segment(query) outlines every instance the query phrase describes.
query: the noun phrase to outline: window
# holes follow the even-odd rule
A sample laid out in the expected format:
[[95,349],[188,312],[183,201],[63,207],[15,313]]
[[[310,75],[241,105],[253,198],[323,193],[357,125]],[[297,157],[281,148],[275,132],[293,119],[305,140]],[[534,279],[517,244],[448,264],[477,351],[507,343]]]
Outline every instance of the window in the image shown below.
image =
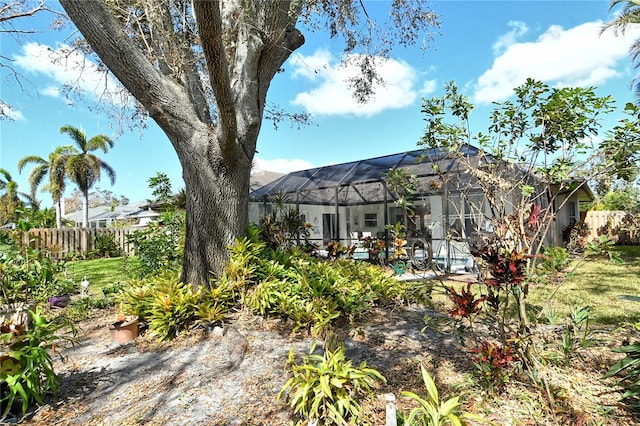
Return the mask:
[[578,210],[577,202],[573,201],[567,203],[567,207],[569,223],[571,224],[575,224],[578,220],[578,214],[579,208]]
[[364,218],[364,226],[367,227],[377,227],[377,213],[365,213]]

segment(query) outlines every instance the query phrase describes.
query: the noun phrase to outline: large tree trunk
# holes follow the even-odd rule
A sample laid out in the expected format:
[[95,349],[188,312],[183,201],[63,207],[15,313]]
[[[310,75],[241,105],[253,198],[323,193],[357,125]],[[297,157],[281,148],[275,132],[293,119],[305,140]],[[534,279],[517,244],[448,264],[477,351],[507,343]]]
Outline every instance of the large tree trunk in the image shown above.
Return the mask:
[[[192,3],[196,18],[201,49],[206,63],[206,70],[198,69],[192,62],[194,52],[188,48],[183,52],[183,38],[168,33],[172,19],[168,13],[169,3],[152,3],[147,0],[147,24],[164,38],[153,44],[158,50],[151,60],[114,17],[113,12],[105,0],[60,0],[67,13],[100,58],[163,130],[171,142],[182,165],[187,197],[187,225],[183,267],[183,281],[196,285],[207,285],[212,275],[220,275],[228,259],[227,247],[247,231],[249,176],[270,82],[291,53],[304,43],[304,37],[295,27],[294,10],[287,1],[196,1]],[[215,98],[215,114],[210,116],[204,84],[210,85],[210,92]],[[176,59],[168,53],[176,53]]]
[[[228,261],[228,248],[237,237],[245,233],[248,225],[248,192],[251,161],[247,157],[237,156],[233,165],[218,152],[194,152],[195,155],[181,156],[187,198],[186,207],[186,232],[182,279],[184,283],[203,284],[203,277],[218,276],[223,270]],[[215,132],[201,128],[194,135],[192,146],[200,147],[204,151],[207,147],[203,142],[215,137]]]

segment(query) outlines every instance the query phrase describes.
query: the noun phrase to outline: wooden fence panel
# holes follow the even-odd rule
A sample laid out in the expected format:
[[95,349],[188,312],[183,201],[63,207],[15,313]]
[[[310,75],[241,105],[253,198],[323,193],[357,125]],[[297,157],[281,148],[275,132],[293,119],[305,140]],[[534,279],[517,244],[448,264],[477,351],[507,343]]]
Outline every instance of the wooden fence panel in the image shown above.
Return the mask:
[[590,232],[590,240],[596,239],[600,235],[607,235],[609,229],[613,229],[620,225],[623,219],[626,215],[626,211],[588,211],[585,218],[585,223],[589,226]]
[[133,254],[133,247],[127,241],[127,236],[133,233],[134,229],[128,228],[64,228],[60,229],[46,228],[33,228],[23,235],[23,243],[35,249],[47,249],[57,253],[65,255],[74,253],[85,254],[95,249],[96,246],[95,241],[97,236],[105,234],[113,235],[115,242],[124,254]]

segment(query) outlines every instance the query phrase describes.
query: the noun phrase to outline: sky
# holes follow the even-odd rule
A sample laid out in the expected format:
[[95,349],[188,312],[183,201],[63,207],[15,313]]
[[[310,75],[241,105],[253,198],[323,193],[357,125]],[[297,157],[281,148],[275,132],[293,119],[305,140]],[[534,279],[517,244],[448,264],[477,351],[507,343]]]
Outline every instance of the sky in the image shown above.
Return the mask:
[[[471,115],[472,133],[486,132],[492,103],[507,100],[528,77],[540,80],[553,87],[579,86],[596,88],[599,95],[612,95],[621,111],[625,103],[635,101],[630,85],[635,72],[628,51],[633,41],[640,37],[640,28],[634,28],[621,35],[609,31],[601,34],[601,25],[613,17],[608,1],[479,1],[433,1],[430,8],[441,17],[441,25],[427,49],[397,49],[380,69],[385,82],[368,105],[359,104],[352,97],[344,80],[355,71],[339,65],[343,45],[322,33],[305,33],[306,43],[292,55],[271,84],[268,101],[292,112],[309,112],[313,118],[310,124],[299,128],[281,122],[276,130],[271,122],[263,123],[257,146],[256,170],[286,172],[380,156],[416,149],[425,124],[420,111],[422,99],[442,95],[445,82],[454,81],[476,107]],[[112,187],[105,176],[95,187],[138,202],[150,198],[148,179],[160,171],[168,175],[175,191],[183,187],[180,164],[170,142],[154,122],[149,121],[146,129],[117,133],[115,119],[90,107],[90,103],[70,99],[64,95],[63,86],[73,84],[80,86],[88,99],[95,99],[96,87],[110,89],[115,83],[94,78],[92,64],[85,63],[82,78],[70,66],[77,58],[60,59],[59,50],[74,38],[74,28],[69,25],[61,30],[48,29],[51,16],[42,15],[27,24],[42,31],[16,38],[0,31],[0,55],[21,77],[17,80],[7,67],[0,68],[0,97],[11,120],[0,120],[0,166],[8,171],[24,193],[29,191],[28,178],[31,166],[18,173],[16,163],[26,155],[39,155],[46,158],[56,147],[71,143],[71,139],[58,130],[68,124],[83,129],[89,137],[102,133],[113,138],[116,146],[100,157],[116,170],[116,183]],[[390,1],[364,1],[365,6],[375,15],[389,6]],[[609,128],[624,115],[619,112],[607,117]],[[37,195],[46,207],[51,197],[43,193]]]

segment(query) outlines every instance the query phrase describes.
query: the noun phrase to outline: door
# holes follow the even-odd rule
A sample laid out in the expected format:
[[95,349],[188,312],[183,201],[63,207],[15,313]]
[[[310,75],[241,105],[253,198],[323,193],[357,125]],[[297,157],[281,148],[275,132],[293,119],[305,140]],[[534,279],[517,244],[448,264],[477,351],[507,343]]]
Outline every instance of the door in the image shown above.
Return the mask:
[[337,240],[337,229],[336,214],[331,214],[323,213],[322,218],[322,224],[323,244],[326,246],[330,241]]

